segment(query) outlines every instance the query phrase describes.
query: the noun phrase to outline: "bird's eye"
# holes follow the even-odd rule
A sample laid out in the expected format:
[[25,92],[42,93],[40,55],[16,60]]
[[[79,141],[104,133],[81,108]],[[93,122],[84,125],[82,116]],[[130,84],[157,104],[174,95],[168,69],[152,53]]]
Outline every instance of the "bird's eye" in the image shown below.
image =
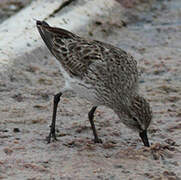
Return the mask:
[[138,122],[137,118],[133,117],[133,120],[137,122]]
[[137,118],[133,117],[133,119],[136,123],[138,129],[142,130],[142,128],[140,124],[140,123]]

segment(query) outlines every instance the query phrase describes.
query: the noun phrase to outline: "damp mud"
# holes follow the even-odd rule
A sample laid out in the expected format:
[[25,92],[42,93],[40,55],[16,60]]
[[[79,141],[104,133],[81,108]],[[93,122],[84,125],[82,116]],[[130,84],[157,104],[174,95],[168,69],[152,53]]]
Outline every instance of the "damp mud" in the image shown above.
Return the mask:
[[113,111],[104,107],[99,107],[95,114],[95,123],[99,137],[103,140],[103,144],[94,144],[92,140],[93,136],[88,119],[88,113],[93,104],[83,99],[79,99],[75,94],[65,94],[60,101],[57,114],[57,123],[56,130],[58,141],[47,144],[45,139],[49,132],[49,126],[51,122],[53,103],[53,95],[59,92],[64,83],[63,79],[56,62],[50,54],[38,62],[33,60],[12,66],[10,76],[6,79],[0,78],[0,179],[55,180],[53,179],[72,180],[118,180],[122,179],[129,180],[181,180],[181,43],[180,39],[181,35],[181,4],[180,0],[146,1],[137,1],[119,1],[121,7],[124,7],[124,13],[120,11],[119,5],[110,12],[110,17],[98,16],[92,24],[84,28],[84,32],[80,32],[78,35],[107,42],[123,49],[133,55],[137,61],[140,74],[139,90],[141,94],[147,98],[151,105],[153,113],[153,120],[148,133],[148,137],[152,147],[144,147],[138,135],[123,125]]

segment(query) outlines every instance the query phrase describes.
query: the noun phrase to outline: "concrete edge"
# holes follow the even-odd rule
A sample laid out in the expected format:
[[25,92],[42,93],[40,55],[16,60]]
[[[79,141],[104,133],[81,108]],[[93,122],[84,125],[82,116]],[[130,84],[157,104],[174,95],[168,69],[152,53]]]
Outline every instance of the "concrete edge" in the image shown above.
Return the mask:
[[[103,15],[108,16],[108,12],[117,5],[117,2],[113,0],[98,0],[84,1],[84,4],[76,3],[78,1],[76,0],[57,1],[53,0],[54,1],[38,0],[40,1],[35,1],[32,4],[4,22],[0,26],[0,41],[1,45],[0,50],[0,70],[1,74],[13,65],[15,61],[28,61],[31,57],[40,59],[44,57],[44,52],[38,53],[36,57],[33,52],[38,52],[43,45],[39,34],[37,31],[35,22],[32,18],[48,21],[51,25],[56,26],[62,27],[69,30],[74,32],[78,32],[81,27],[85,27],[95,19],[99,15]],[[75,4],[74,6],[69,6],[73,1]],[[52,15],[57,15],[53,18]]]

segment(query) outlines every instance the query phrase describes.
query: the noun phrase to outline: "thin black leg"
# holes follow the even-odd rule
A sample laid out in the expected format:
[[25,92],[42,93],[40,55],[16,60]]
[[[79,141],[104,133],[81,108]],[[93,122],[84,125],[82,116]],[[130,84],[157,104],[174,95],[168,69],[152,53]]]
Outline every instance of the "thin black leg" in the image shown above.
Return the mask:
[[61,92],[59,93],[54,96],[54,100],[53,111],[52,122],[50,126],[50,132],[48,137],[47,138],[47,142],[50,143],[51,142],[51,138],[54,138],[52,139],[57,140],[55,132],[56,117],[58,103],[59,103],[61,95],[63,94]]
[[98,137],[95,126],[93,119],[94,119],[94,113],[97,107],[98,106],[93,106],[91,110],[89,111],[88,115],[91,126],[93,132],[94,138],[94,142],[97,143],[102,143],[102,140],[98,138]]

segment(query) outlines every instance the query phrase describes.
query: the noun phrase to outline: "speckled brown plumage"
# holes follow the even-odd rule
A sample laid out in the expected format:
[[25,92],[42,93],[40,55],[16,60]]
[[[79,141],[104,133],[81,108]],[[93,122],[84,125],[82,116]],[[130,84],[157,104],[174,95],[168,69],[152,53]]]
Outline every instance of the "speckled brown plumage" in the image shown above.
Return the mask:
[[[88,40],[78,36],[66,30],[60,28],[50,27],[46,22],[37,21],[37,27],[43,40],[51,52],[56,58],[60,64],[60,68],[65,79],[65,88],[60,92],[73,91],[79,96],[85,98],[93,103],[94,106],[89,114],[89,118],[93,131],[95,139],[95,142],[101,142],[97,135],[93,120],[93,115],[97,106],[102,105],[106,106],[114,110],[124,124],[133,129],[138,131],[143,141],[144,145],[149,146],[146,131],[149,126],[151,119],[151,112],[149,104],[145,99],[138,94],[138,77],[137,64],[133,57],[124,51],[109,44],[94,40]],[[55,139],[55,127],[50,130],[49,140],[50,141],[52,135]],[[57,107],[61,94],[59,94],[59,98],[54,98],[54,106]],[[52,121],[55,121],[56,115],[56,111],[54,113]]]

